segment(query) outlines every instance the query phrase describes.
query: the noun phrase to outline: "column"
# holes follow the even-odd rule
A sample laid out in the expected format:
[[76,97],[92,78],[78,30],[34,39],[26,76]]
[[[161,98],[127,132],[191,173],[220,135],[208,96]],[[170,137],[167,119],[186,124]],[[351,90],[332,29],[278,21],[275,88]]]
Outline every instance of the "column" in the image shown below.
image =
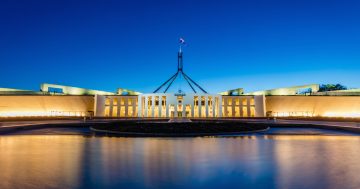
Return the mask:
[[205,117],[209,117],[208,112],[208,107],[209,109],[208,104],[208,97],[206,94],[205,99]]
[[120,117],[120,105],[121,107],[120,99],[121,98],[117,97],[117,117]]
[[220,95],[218,99],[219,106],[218,107],[218,117],[223,117],[222,104],[223,99],[221,95]]
[[158,116],[161,117],[162,101],[162,96],[161,95],[157,98],[159,98],[158,111]]
[[264,95],[256,95],[258,96],[254,96],[255,113],[255,117],[266,117],[266,104],[265,100],[266,100]]
[[194,117],[194,111],[195,105],[194,96],[191,97],[191,102],[189,103],[191,107],[191,117]]
[[174,111],[174,117],[177,117],[177,104],[178,106],[177,98],[174,105],[175,110]]
[[[132,98],[133,100],[132,99],[133,103],[133,110],[132,117],[135,117],[136,115],[136,102],[137,98],[135,97]],[[139,102],[138,103],[139,105]]]
[[170,102],[170,98],[167,94],[166,97],[166,102],[165,106],[166,110],[166,116],[167,118],[170,117],[169,112]]
[[212,108],[212,113],[211,117],[215,117],[215,96],[212,96],[211,100]]
[[247,100],[247,116],[250,117],[251,116],[250,103],[250,97],[248,97]]
[[138,95],[138,99],[137,97],[138,101],[138,112],[137,110],[138,114],[138,117],[141,117],[142,114],[141,114],[143,106],[142,108],[142,95]]
[[145,104],[144,113],[144,117],[148,117],[148,97],[145,95],[144,94],[145,100]]
[[186,109],[187,101],[186,103],[185,99],[183,99],[182,110],[182,117],[186,117]]
[[125,98],[125,102],[124,100],[125,106],[125,117],[128,117],[128,104],[129,106],[128,102],[128,98]]
[[151,103],[152,101],[151,108],[151,117],[154,117],[154,113],[155,101],[155,97],[153,94],[151,97]]
[[224,117],[229,117],[228,110],[227,112],[228,102],[228,97],[227,97],[223,99],[224,103],[224,113],[225,113]]
[[109,108],[109,117],[112,117],[113,115],[113,98],[109,97],[108,97],[110,101]]
[[243,98],[240,98],[240,117],[244,117],[243,106]]
[[101,95],[97,95],[97,93],[94,98],[95,98],[94,103],[94,116],[97,117],[102,117],[104,116],[105,108],[105,96]]
[[232,97],[232,104],[231,102],[232,106],[232,117],[235,117],[235,98],[237,97]]
[[201,96],[198,96],[198,113],[199,119],[202,115],[201,114],[201,109],[202,105],[201,104]]

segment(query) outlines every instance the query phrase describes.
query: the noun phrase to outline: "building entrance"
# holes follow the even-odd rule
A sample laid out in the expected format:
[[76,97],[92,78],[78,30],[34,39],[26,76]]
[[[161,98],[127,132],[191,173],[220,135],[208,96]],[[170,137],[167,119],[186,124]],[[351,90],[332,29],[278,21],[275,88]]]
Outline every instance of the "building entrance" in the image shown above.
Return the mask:
[[184,117],[183,116],[182,112],[178,112],[178,117],[180,118]]

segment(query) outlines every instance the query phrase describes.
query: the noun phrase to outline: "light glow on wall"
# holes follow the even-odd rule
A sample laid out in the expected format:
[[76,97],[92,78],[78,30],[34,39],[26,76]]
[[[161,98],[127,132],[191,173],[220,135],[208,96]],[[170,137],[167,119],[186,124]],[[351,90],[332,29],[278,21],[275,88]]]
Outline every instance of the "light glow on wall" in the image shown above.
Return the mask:
[[86,112],[71,112],[53,111],[44,112],[38,111],[40,112],[32,111],[27,112],[21,111],[23,112],[0,112],[0,117],[49,117],[56,116],[75,117],[81,117],[86,115]]
[[321,115],[315,115],[310,112],[276,112],[272,113],[272,116],[277,117],[311,117],[315,116],[326,117],[337,117],[352,118],[356,118],[360,117],[360,111],[359,113],[355,112],[356,113],[343,112],[345,113],[337,112],[327,112]]
[[340,117],[353,118],[360,117],[360,113],[355,113],[357,112],[353,113],[345,112],[344,113],[334,112],[327,112],[322,116],[329,117]]
[[297,111],[299,112],[294,111],[292,112],[274,112],[273,111],[272,116],[277,117],[312,117],[314,116],[313,112],[305,111]]

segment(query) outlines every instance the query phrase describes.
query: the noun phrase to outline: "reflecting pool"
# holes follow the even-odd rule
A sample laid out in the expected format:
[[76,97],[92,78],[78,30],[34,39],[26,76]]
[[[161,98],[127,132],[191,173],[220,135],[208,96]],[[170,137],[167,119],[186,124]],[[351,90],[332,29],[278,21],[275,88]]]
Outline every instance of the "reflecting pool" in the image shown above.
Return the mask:
[[84,135],[9,135],[0,137],[0,188],[145,188],[246,188],[360,188],[360,137],[351,135],[276,135],[262,134],[227,137],[164,138],[97,137]]

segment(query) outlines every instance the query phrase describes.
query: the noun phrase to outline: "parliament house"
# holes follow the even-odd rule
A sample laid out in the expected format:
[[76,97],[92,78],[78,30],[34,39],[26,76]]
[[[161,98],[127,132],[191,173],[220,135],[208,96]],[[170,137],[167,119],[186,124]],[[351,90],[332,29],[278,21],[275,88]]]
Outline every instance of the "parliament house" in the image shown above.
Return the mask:
[[[215,94],[210,94],[183,71],[183,53],[180,48],[178,55],[178,70],[152,93],[142,93],[138,91],[120,88],[113,92],[102,91],[62,85],[43,83],[40,87],[40,91],[25,90],[8,88],[0,88],[0,117],[57,116],[80,116],[126,118],[235,118],[260,117],[360,117],[360,89],[355,89],[324,91],[319,90],[320,84],[313,84],[250,92],[245,92],[243,88],[238,88],[220,92]],[[184,91],[180,88],[176,91],[168,91],[176,79],[182,79],[190,90]]]

